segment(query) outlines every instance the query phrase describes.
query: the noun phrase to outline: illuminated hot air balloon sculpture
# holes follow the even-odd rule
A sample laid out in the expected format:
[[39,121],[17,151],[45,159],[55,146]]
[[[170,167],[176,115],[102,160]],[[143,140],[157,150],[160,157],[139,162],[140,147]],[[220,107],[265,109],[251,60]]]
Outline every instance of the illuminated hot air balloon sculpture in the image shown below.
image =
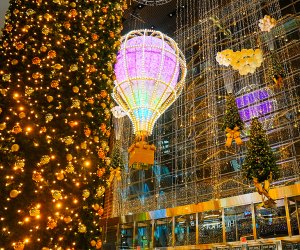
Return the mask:
[[129,166],[137,167],[154,165],[154,156],[155,146],[147,143],[146,139],[152,132],[155,122],[160,116],[176,99],[181,92],[183,88],[186,75],[186,64],[184,56],[173,39],[158,31],[148,30],[135,30],[122,37],[120,50],[117,56],[117,60],[115,67],[116,80],[113,92],[113,97],[118,104],[122,107],[132,121],[136,141],[129,149]]

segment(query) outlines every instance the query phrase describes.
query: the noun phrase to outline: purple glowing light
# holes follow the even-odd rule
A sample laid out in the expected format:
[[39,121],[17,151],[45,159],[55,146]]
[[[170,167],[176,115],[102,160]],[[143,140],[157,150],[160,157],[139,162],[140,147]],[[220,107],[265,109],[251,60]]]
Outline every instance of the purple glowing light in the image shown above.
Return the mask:
[[[257,117],[262,121],[269,120],[272,118],[273,114],[277,107],[277,103],[275,99],[273,99],[273,92],[266,88],[255,90],[245,93],[242,91],[239,93],[243,95],[236,98],[236,102],[239,109],[239,113],[243,121],[248,125],[252,118]],[[252,84],[252,88],[254,88],[253,86]]]
[[126,112],[134,124],[135,132],[140,131],[146,131],[151,134],[154,123],[165,109],[171,105],[182,90],[185,74],[180,71],[185,67],[184,57],[173,40],[159,32],[152,31],[155,35],[148,34],[148,30],[143,34],[133,32],[134,36],[129,34],[124,39],[117,57],[117,61],[115,65],[116,83],[115,81],[114,98]]

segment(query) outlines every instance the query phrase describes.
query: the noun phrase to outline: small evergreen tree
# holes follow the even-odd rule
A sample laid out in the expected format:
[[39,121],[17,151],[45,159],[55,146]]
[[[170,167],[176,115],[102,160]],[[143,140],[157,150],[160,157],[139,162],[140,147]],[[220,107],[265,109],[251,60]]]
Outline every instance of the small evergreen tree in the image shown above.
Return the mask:
[[248,143],[247,148],[248,150],[245,159],[243,163],[242,168],[244,174],[247,179],[253,181],[255,177],[259,183],[263,182],[267,180],[276,179],[279,177],[279,171],[278,167],[276,163],[276,159],[268,142],[266,135],[266,133],[258,119],[259,118],[254,118],[251,123],[250,130],[250,140]]
[[224,130],[227,128],[233,129],[236,127],[238,127],[240,131],[241,130],[244,128],[244,125],[242,120],[238,111],[238,108],[235,100],[235,96],[231,93],[229,93],[229,94],[226,98],[226,108],[224,118],[223,128]]

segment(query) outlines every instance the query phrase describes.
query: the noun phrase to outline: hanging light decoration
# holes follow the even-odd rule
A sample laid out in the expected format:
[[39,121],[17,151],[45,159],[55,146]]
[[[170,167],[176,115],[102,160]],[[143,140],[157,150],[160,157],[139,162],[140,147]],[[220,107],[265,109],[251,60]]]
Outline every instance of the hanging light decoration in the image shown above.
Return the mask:
[[172,1],[173,0],[134,0],[137,2],[141,4],[152,6],[162,5]]
[[183,89],[186,72],[186,64],[184,56],[173,39],[158,31],[148,30],[135,30],[122,37],[120,50],[118,54],[115,69],[116,79],[113,94],[114,99],[123,109],[127,113],[133,124],[134,132],[136,136],[136,141],[129,149],[129,166],[135,165],[138,169],[144,164],[147,166],[154,164],[154,145],[150,145],[146,142],[146,138],[152,134],[154,124],[160,116],[176,99]]

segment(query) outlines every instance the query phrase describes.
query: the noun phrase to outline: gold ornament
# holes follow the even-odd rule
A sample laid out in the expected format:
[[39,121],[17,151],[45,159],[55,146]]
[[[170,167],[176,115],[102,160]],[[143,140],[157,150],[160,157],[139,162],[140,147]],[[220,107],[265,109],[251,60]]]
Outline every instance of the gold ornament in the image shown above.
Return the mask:
[[56,64],[52,66],[55,70],[59,70],[63,68],[64,67],[60,64]]
[[42,30],[42,32],[44,35],[48,35],[50,33],[50,29],[48,27],[44,27]]
[[46,52],[47,51],[47,47],[46,46],[42,46],[40,49],[41,52]]
[[18,169],[23,169],[25,165],[25,161],[23,160],[17,160],[14,165],[15,168]]
[[50,156],[49,155],[45,155],[41,157],[40,164],[43,165],[48,164],[50,161]]
[[47,96],[47,100],[48,102],[52,102],[54,98],[52,97],[54,96]]
[[74,64],[70,66],[70,71],[77,71],[78,70],[78,66],[75,64]]
[[63,140],[66,145],[70,145],[74,143],[74,141],[72,137],[70,136],[68,136],[63,139]]
[[109,166],[111,164],[111,160],[110,157],[106,157],[105,160],[106,165]]
[[52,121],[53,117],[53,115],[49,113],[47,114],[46,114],[45,118],[46,122],[48,122]]
[[82,37],[81,36],[78,40],[79,44],[81,44],[85,43],[85,39]]
[[42,75],[38,72],[36,72],[32,74],[32,78],[35,79],[35,80],[40,78],[41,76]]
[[94,137],[94,142],[98,143],[99,141],[99,137],[97,136]]
[[87,102],[92,105],[93,103],[94,105],[94,98],[89,98],[88,97]]
[[70,6],[73,8],[77,7],[76,6],[76,4],[77,3],[74,2],[70,3]]
[[105,192],[105,187],[101,186],[99,186],[96,191],[96,195],[97,197],[101,197]]
[[82,150],[83,149],[87,149],[87,143],[86,142],[82,142],[80,146]]
[[54,190],[52,193],[53,198],[56,200],[62,199],[62,196],[61,191],[57,190]]
[[98,155],[100,159],[105,159],[105,153],[103,149],[101,147],[98,151]]
[[15,190],[11,190],[10,192],[10,196],[11,198],[15,198],[19,195],[19,191],[14,189]]
[[99,38],[99,36],[98,35],[94,33],[93,35],[92,33],[92,39],[93,41],[97,41]]
[[76,99],[72,101],[72,107],[76,108],[80,108],[80,101],[77,99]]
[[25,246],[25,244],[24,243],[20,241],[21,242],[16,243],[14,246],[14,250],[23,250]]
[[14,27],[10,24],[8,24],[5,26],[5,30],[8,32],[11,32],[13,28]]
[[67,154],[66,157],[67,161],[71,161],[73,158],[72,154]]
[[93,204],[92,207],[95,211],[98,211],[100,207],[100,205],[98,204]]
[[94,240],[93,239],[90,243],[92,247],[95,247],[96,245],[96,241]]
[[89,9],[85,11],[85,14],[90,17],[93,15],[93,11],[90,9]]
[[88,189],[84,189],[86,190],[83,190],[83,194],[81,195],[85,198],[88,198],[90,195],[90,191]]
[[34,208],[32,208],[32,210],[31,208],[29,212],[30,216],[35,217],[40,215],[40,209]]
[[91,112],[87,112],[86,115],[89,117],[93,117],[93,114]]
[[68,166],[66,168],[66,172],[69,173],[73,173],[74,171],[74,166],[72,164],[68,164]]
[[72,89],[74,93],[78,93],[79,91],[79,87],[75,86],[72,88]]
[[86,226],[84,224],[80,224],[78,227],[78,232],[81,233],[86,233]]
[[11,147],[11,151],[14,152],[20,151],[19,150],[20,148],[18,144],[13,144]]
[[5,81],[10,81],[11,77],[11,74],[5,74],[2,76],[2,80]]
[[25,90],[25,94],[27,95],[31,95],[34,91],[34,89],[30,87],[27,87]]
[[14,59],[11,61],[12,66],[13,65],[17,65],[18,64],[18,60]]
[[57,180],[61,181],[62,180],[64,179],[64,173],[63,172],[59,172],[56,176]]
[[[22,119],[26,117],[26,114],[24,112],[20,112],[19,114],[19,118]],[[0,111],[0,113],[1,113],[1,112]]]
[[5,123],[1,123],[0,126],[0,130],[4,130],[6,127],[6,123],[4,122]]
[[36,13],[33,9],[28,9],[26,12],[26,13],[28,16],[32,15]]
[[92,83],[93,83],[91,79],[86,79],[86,84],[88,85],[92,85]]

